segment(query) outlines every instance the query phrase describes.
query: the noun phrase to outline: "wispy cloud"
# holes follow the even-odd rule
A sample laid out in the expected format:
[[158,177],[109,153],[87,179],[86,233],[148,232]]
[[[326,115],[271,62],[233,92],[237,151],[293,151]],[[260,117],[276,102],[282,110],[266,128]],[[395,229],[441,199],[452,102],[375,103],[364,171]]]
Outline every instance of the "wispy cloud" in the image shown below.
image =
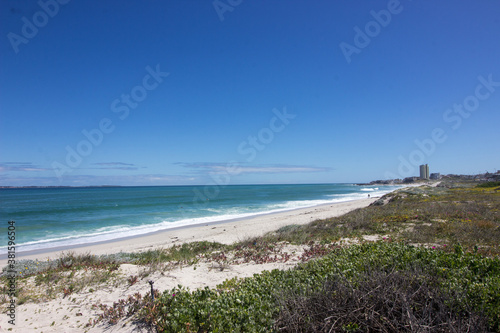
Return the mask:
[[6,162],[4,163],[0,163],[0,172],[7,172],[11,171],[22,172],[45,171],[50,170],[51,169],[41,167],[32,163],[33,162]]
[[300,173],[323,172],[331,171],[334,169],[327,167],[322,167],[298,165],[284,165],[280,164],[276,165],[254,165],[223,163],[200,162],[188,163],[178,162],[177,164],[189,169],[198,170],[198,172],[217,173],[228,173],[229,168],[233,172],[239,174],[276,173]]
[[138,170],[140,167],[133,164],[121,162],[105,162],[101,163],[94,163],[91,165],[95,165],[99,167],[92,168],[90,169],[94,169],[115,170]]
[[331,171],[331,168],[320,167],[302,166],[298,166],[289,165],[285,166],[257,166],[253,167],[247,166],[248,167],[243,166],[239,169],[241,173],[299,173],[306,172],[304,173],[315,172],[322,172]]
[[134,166],[135,164],[120,162],[104,162],[102,163],[93,163],[93,165],[113,166]]

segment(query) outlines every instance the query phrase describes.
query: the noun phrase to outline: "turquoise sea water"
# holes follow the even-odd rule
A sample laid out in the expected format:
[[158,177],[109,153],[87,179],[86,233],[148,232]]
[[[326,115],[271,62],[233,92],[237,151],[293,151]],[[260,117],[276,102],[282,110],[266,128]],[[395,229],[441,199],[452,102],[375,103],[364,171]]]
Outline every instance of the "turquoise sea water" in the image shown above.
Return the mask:
[[7,243],[7,221],[16,220],[16,243],[18,252],[49,249],[54,247],[80,245],[132,236],[136,236],[171,228],[246,217],[260,214],[313,206],[320,204],[346,201],[381,195],[394,190],[395,186],[358,186],[350,184],[316,184],[312,185],[237,185],[221,187],[215,186],[122,187],[92,188],[0,189],[0,217],[5,227],[0,235],[0,255],[5,255]]

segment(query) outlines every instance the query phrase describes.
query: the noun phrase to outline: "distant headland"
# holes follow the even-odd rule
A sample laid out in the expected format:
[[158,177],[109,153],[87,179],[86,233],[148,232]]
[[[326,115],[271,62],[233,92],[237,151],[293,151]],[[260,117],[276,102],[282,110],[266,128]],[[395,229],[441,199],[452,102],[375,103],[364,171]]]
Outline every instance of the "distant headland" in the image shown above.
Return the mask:
[[0,186],[0,189],[9,189],[30,188],[38,188],[42,189],[59,188],[109,188],[118,187],[122,187],[124,186],[116,185],[96,185],[94,186]]
[[481,182],[486,181],[500,181],[500,170],[495,173],[491,173],[487,172],[482,174],[472,175],[463,175],[449,174],[447,175],[433,174],[430,175],[437,175],[429,179],[418,177],[407,177],[403,179],[376,180],[368,183],[355,184],[360,186],[377,185],[399,185],[427,183],[430,181],[436,181],[448,179],[450,180],[473,181]]

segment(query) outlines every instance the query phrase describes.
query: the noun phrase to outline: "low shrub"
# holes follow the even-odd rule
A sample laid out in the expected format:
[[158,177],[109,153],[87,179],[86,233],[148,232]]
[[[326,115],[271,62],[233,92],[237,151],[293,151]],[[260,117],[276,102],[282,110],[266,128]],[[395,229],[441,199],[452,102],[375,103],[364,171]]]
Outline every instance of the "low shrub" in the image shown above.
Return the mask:
[[500,187],[500,181],[487,181],[489,182],[480,183],[482,184],[477,185],[477,187],[482,188],[487,188]]
[[419,269],[415,267],[401,271],[385,272],[374,270],[361,273],[354,283],[339,275],[334,280],[327,280],[321,289],[306,296],[290,292],[280,297],[280,314],[275,325],[280,332],[346,332],[350,331],[399,332],[486,332],[488,324],[487,319],[484,315],[462,307],[457,300],[463,299],[463,293],[449,294],[440,289],[435,278],[428,276]]

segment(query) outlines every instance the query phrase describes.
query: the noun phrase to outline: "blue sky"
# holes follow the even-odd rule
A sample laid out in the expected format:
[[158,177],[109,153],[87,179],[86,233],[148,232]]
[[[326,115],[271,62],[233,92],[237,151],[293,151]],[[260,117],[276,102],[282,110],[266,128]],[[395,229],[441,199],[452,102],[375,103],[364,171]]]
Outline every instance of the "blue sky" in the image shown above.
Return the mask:
[[308,1],[286,0],[149,1],[5,0],[0,3],[1,32],[0,117],[0,185],[158,185],[357,182],[418,175],[418,164],[429,163],[431,172],[468,174],[499,170],[500,114],[500,3],[494,0],[476,1]]

